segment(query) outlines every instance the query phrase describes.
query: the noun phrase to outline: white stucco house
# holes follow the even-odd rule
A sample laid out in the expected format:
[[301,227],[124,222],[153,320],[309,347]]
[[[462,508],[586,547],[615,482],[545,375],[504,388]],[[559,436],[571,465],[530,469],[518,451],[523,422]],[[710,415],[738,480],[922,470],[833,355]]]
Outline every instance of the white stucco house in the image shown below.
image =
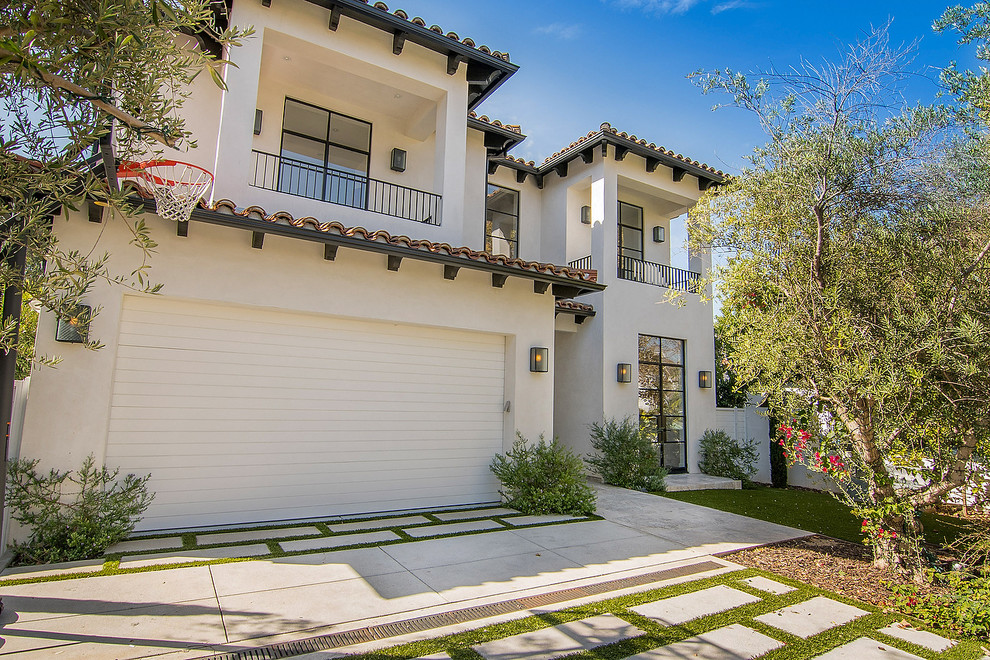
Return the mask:
[[[150,210],[146,217],[158,245],[151,277],[165,285],[160,295],[143,295],[108,285],[95,286],[85,302],[101,309],[89,332],[106,346],[97,352],[56,340],[57,320],[48,315],[39,322],[37,352],[63,356],[58,368],[35,371],[19,454],[62,468],[77,466],[88,453],[125,472],[150,473],[155,498],[139,527],[146,530],[280,520],[496,501],[499,487],[487,468],[493,455],[511,446],[517,431],[530,438],[555,435],[580,453],[589,449],[587,424],[603,417],[638,416],[654,435],[669,469],[695,471],[694,443],[714,420],[714,392],[698,380],[713,370],[712,308],[697,295],[697,279],[710,263],[706,254],[691,255],[689,271],[670,267],[670,224],[687,211],[704,190],[723,181],[722,172],[604,125],[537,165],[508,155],[524,137],[519,128],[475,115],[475,108],[518,69],[509,57],[398,11],[356,0],[229,0],[223,20],[256,27],[256,35],[229,53],[225,93],[202,75],[184,112],[200,148],[174,156],[215,172],[214,187],[187,223],[167,223]],[[111,253],[113,269],[129,273],[137,257],[121,220],[86,208],[54,218],[54,230],[63,248]],[[661,304],[669,289],[685,291],[685,305]]]

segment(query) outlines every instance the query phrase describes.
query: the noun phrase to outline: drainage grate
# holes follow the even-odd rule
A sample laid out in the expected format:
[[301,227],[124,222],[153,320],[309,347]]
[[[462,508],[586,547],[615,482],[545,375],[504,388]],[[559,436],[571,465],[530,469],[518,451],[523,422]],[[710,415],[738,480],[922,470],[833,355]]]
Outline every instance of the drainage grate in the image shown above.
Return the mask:
[[723,564],[709,561],[668,569],[628,578],[624,578],[527,597],[420,617],[394,623],[382,624],[258,648],[209,656],[213,660],[274,660],[343,647],[361,643],[473,621],[606,593],[623,589],[696,574],[723,568]]

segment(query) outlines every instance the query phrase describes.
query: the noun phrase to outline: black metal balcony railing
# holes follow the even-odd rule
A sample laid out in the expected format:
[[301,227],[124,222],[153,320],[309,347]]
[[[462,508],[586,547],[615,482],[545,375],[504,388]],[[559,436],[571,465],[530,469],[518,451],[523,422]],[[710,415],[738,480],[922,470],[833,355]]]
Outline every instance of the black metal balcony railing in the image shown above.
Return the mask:
[[619,256],[618,277],[622,279],[694,293],[700,293],[700,274],[662,264],[627,257]]
[[254,165],[252,186],[364,210],[432,225],[441,225],[442,199],[440,195],[370,178],[362,175],[313,164],[269,153],[253,150]]
[[588,255],[579,259],[567,262],[569,268],[577,269],[582,270],[593,270],[592,263],[592,256]]

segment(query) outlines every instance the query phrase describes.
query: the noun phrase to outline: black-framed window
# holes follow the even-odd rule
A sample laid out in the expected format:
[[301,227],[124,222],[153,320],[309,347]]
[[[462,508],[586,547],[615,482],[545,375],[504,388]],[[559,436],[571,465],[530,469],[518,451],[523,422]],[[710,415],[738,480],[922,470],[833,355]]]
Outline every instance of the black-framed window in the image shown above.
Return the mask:
[[648,335],[639,335],[639,393],[640,427],[659,448],[663,465],[672,471],[686,471],[687,466],[686,445],[686,403],[684,351],[684,340]]
[[505,255],[513,258],[518,256],[519,192],[514,190],[494,185],[488,183],[486,199],[485,240],[485,249],[487,253]]
[[286,97],[284,107],[280,154],[279,191],[364,209],[367,204],[368,182],[372,125],[368,122]]
[[637,206],[620,201],[618,205],[618,256],[643,261],[643,225],[644,212],[642,207]]

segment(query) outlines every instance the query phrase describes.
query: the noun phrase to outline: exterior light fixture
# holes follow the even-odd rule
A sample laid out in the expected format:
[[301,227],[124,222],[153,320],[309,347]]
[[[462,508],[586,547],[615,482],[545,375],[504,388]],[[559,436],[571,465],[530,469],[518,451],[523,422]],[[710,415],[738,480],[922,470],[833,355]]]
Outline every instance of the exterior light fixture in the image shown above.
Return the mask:
[[711,371],[699,371],[699,387],[705,389],[712,388],[713,384],[713,379]]
[[536,373],[543,373],[548,372],[548,348],[544,347],[532,347],[530,353],[530,371]]
[[622,383],[631,383],[631,364],[627,363],[617,363],[617,382]]
[[591,207],[587,205],[581,207],[581,214],[580,216],[582,224],[590,225],[592,221],[591,218]]
[[69,343],[85,343],[88,339],[88,326],[91,314],[91,307],[86,305],[78,305],[73,312],[68,318],[58,318],[55,339],[58,342]]
[[262,131],[263,113],[262,109],[256,109],[253,131],[254,135],[260,135]]
[[658,243],[663,243],[665,240],[665,226],[655,226],[653,229],[653,242]]
[[391,159],[390,166],[391,170],[398,172],[403,172],[406,168],[406,161],[407,151],[398,148],[394,148],[391,152]]

